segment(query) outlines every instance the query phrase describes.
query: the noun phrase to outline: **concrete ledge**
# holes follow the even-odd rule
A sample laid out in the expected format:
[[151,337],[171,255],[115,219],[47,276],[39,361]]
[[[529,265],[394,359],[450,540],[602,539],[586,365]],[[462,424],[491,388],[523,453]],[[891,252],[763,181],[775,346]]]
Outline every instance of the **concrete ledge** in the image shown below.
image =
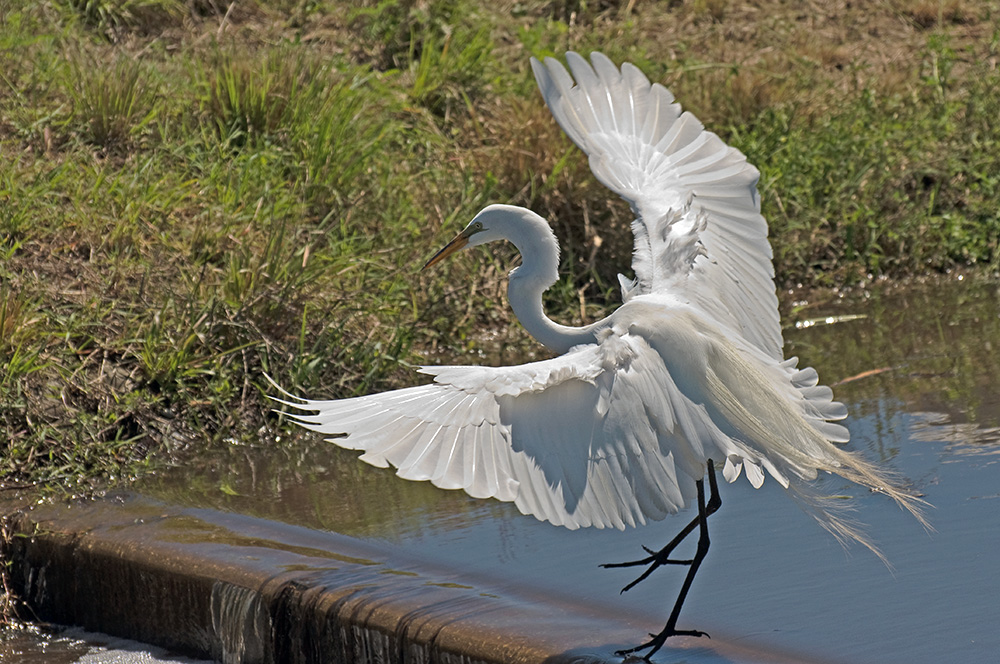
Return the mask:
[[[462,576],[458,570],[435,569],[433,563],[394,559],[394,553],[362,540],[242,516],[159,504],[139,497],[122,497],[85,503],[38,507],[15,516],[11,576],[15,589],[40,619],[150,643],[184,654],[230,663],[395,662],[492,663],[621,662],[614,649],[633,644],[651,627],[626,616],[602,614],[599,610],[552,597],[531,597],[530,589],[500,588]],[[787,662],[801,659],[750,651],[718,640],[672,639],[669,651],[693,662]]]

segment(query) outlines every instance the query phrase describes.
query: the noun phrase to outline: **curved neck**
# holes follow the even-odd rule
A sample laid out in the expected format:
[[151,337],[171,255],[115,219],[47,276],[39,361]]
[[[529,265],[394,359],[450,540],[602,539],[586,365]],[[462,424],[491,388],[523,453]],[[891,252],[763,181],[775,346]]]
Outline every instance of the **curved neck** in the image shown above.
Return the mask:
[[531,211],[521,208],[514,208],[523,223],[517,224],[517,232],[508,232],[508,238],[517,248],[522,256],[522,265],[512,270],[509,277],[508,294],[512,309],[521,324],[536,340],[557,353],[564,353],[574,346],[594,342],[593,325],[574,327],[558,324],[545,315],[542,304],[542,294],[558,280],[559,249],[555,236],[545,220]]

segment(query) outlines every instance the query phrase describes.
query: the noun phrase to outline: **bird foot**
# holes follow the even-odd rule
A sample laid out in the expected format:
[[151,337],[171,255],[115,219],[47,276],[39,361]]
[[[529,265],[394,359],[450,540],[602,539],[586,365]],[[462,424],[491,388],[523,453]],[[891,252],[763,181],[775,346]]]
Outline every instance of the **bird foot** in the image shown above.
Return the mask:
[[641,547],[650,555],[645,558],[637,560],[618,563],[609,563],[601,564],[600,567],[605,568],[616,568],[647,565],[653,564],[657,567],[666,564],[690,564],[691,560],[673,560],[669,559],[669,555],[673,550],[674,546],[670,545],[659,551],[655,551],[645,546]]
[[649,650],[641,659],[648,661],[664,644],[669,637],[674,636],[686,636],[711,638],[708,633],[697,630],[677,630],[671,627],[667,627],[663,631],[656,635],[650,634],[651,640],[638,646],[632,648],[616,651],[615,654],[630,659],[628,656],[643,650]]
[[648,557],[638,560],[619,563],[608,563],[599,565],[603,568],[617,568],[648,565],[648,568],[638,577],[623,588],[620,592],[623,593],[627,591],[649,576],[652,572],[661,566],[669,564],[676,565],[691,565],[694,560],[680,560],[670,559],[669,556],[675,546],[669,546],[659,551],[655,552],[647,547],[643,546],[643,549],[650,554]]
[[639,560],[616,563],[611,563],[601,564],[600,567],[605,568],[614,568],[646,565],[652,563],[660,552],[655,552],[646,546],[642,546],[643,550],[650,554],[648,557]]

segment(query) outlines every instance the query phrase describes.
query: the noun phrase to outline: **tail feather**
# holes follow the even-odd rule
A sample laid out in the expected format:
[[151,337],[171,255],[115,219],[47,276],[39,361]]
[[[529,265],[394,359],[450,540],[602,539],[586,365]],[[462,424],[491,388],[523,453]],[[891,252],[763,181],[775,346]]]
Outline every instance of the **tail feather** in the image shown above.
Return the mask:
[[[848,514],[853,511],[851,503],[836,496],[824,495],[818,492],[812,484],[793,480],[787,490],[801,508],[846,547],[850,542],[857,542],[871,551],[891,569],[889,562],[865,531],[862,524]],[[906,491],[897,474],[878,467],[862,458],[859,454],[833,448],[830,453],[839,465],[824,465],[820,468],[872,491],[886,495],[911,514],[929,531],[934,530],[924,514],[930,504]]]

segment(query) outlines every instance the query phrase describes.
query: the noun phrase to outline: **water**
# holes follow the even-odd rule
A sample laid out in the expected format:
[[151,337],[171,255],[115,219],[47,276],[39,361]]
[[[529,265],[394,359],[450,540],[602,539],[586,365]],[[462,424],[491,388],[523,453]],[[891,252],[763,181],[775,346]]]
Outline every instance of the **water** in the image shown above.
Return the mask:
[[24,628],[0,633],[0,662],[22,664],[210,664],[206,661],[174,655],[160,648],[153,647],[133,641],[77,629],[67,629],[50,633],[37,629]]
[[[985,662],[1000,652],[1000,574],[1000,391],[994,387],[1000,364],[1000,294],[996,283],[951,281],[932,285],[882,289],[800,307],[785,315],[787,352],[814,366],[850,410],[851,446],[899,471],[934,507],[929,516],[937,532],[929,533],[885,498],[836,479],[824,479],[823,490],[853,496],[856,512],[894,567],[892,571],[860,546],[846,552],[771,481],[755,492],[745,481],[722,486],[723,508],[712,518],[713,546],[695,582],[678,627],[701,629],[732,642],[799,653],[834,662]],[[629,612],[648,612],[650,630],[661,628],[682,578],[682,569],[663,569],[624,596],[617,593],[636,573],[628,570],[600,570],[597,564],[640,557],[642,543],[659,548],[687,521],[685,515],[630,531],[564,530],[521,515],[511,506],[405,481],[356,461],[356,454],[296,433],[279,441],[227,444],[198,462],[148,480],[141,489],[156,498],[188,505],[224,509],[374,541],[436,566],[453,566],[500,587],[529,588],[542,595]],[[700,661],[686,650],[686,661]]]

